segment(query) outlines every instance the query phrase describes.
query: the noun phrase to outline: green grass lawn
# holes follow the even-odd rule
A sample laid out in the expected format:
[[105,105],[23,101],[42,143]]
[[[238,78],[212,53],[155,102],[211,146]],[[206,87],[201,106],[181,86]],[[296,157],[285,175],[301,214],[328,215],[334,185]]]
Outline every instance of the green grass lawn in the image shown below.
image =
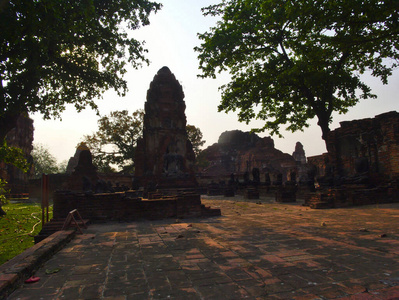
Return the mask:
[[[2,206],[3,210],[7,213],[7,215],[0,217],[0,265],[34,245],[34,236],[38,234],[41,229],[41,208],[39,204],[20,203],[16,204],[7,204]],[[50,211],[49,220],[52,216],[52,207],[50,207]]]

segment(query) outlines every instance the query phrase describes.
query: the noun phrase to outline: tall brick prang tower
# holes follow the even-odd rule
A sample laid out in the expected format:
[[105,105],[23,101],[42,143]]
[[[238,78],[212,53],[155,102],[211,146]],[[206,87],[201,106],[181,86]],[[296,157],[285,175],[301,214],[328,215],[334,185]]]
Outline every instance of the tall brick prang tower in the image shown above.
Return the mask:
[[150,85],[147,95],[147,100],[145,104],[145,111],[143,133],[143,137],[138,141],[135,158],[135,179],[139,186],[148,187],[150,186],[163,189],[166,188],[191,188],[197,185],[193,168],[195,160],[195,155],[191,143],[188,139],[186,129],[186,123],[184,95],[182,87],[171,72],[168,67],[163,67],[158,71]]

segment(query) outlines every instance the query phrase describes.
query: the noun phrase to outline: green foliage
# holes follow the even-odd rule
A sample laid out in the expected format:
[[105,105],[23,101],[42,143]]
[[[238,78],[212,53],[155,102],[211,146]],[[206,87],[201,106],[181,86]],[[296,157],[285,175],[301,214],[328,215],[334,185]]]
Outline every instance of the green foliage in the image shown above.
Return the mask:
[[[40,205],[34,204],[25,204],[21,203],[19,204],[8,204],[3,206],[3,208],[7,213],[7,215],[0,217],[0,265],[34,245],[34,236],[38,234],[41,229],[40,223],[41,211]],[[52,218],[52,209],[49,210],[50,214],[49,218]]]
[[33,150],[32,150],[31,154],[33,159],[34,169],[33,177],[36,178],[41,178],[42,174],[54,174],[59,173],[59,167],[58,167],[56,158],[50,153],[47,147],[41,144],[34,144]]
[[203,139],[203,135],[200,129],[197,127],[196,126],[187,124],[186,127],[188,138],[192,144],[196,157],[200,154],[201,150],[200,148],[204,145],[206,141],[204,140]]
[[93,156],[93,163],[98,167],[100,171],[105,173],[115,171],[112,165],[117,165],[118,167],[126,172],[132,172],[134,165],[133,161],[135,154],[137,139],[142,136],[144,112],[143,110],[136,110],[131,116],[127,110],[111,112],[109,116],[104,116],[99,119],[98,123],[99,127],[97,131],[91,135],[86,135],[83,137],[83,141],[89,148]]
[[[3,143],[0,147],[0,162],[4,162],[4,163],[13,165],[18,168],[22,170],[23,172],[27,172],[29,168],[29,165],[22,150],[20,148],[8,146],[8,145],[5,139],[3,139]],[[7,203],[6,194],[9,192],[6,188],[7,183],[5,179],[0,178],[0,216],[5,214],[4,210],[2,209],[2,205]]]
[[71,1],[47,0],[20,0],[1,1],[0,16],[0,141],[15,124],[16,119],[22,112],[40,112],[45,118],[58,117],[65,110],[66,104],[73,104],[78,112],[89,106],[97,111],[97,106],[94,100],[100,97],[104,91],[112,88],[123,96],[127,90],[127,84],[123,78],[128,62],[136,69],[143,63],[150,63],[144,56],[145,50],[142,42],[130,37],[128,30],[136,29],[143,25],[149,25],[149,14],[160,9],[160,4],[146,0]]
[[25,172],[27,172],[29,168],[29,165],[22,150],[22,149],[16,147],[8,146],[8,145],[5,139],[4,138],[2,146],[0,148],[0,162],[4,162],[4,163],[13,165],[18,168]]
[[196,50],[199,54],[201,77],[215,78],[218,72],[228,71],[231,75],[231,81],[222,87],[222,101],[219,106],[219,111],[238,111],[239,121],[248,122],[255,118],[265,120],[265,125],[257,131],[270,130],[272,134],[280,134],[280,125],[288,125],[287,129],[291,131],[302,130],[308,126],[307,120],[317,117],[325,140],[328,134],[333,112],[345,113],[361,99],[375,98],[370,89],[360,78],[360,74],[370,70],[371,75],[380,78],[385,85],[393,69],[398,66],[399,52],[399,13],[397,1],[387,0],[306,0],[292,1],[270,0],[223,0],[221,4],[211,6],[203,9],[204,15],[218,16],[222,19],[210,31],[198,35],[203,42]]
[[[8,190],[6,188],[7,182],[3,179],[0,178],[0,208],[1,210],[1,206],[8,203],[6,196],[5,196],[8,192]],[[0,215],[1,217],[2,213],[0,210]]]
[[58,164],[58,173],[62,174],[66,173],[67,166],[68,164],[68,160],[66,160],[62,161],[62,162]]

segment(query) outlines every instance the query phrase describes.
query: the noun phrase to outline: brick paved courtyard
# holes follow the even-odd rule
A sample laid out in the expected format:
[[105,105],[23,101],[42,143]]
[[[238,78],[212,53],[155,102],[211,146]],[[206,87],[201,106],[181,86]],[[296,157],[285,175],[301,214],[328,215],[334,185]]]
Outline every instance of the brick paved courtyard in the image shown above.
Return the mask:
[[93,224],[48,261],[35,275],[41,278],[39,282],[25,285],[14,292],[8,299],[336,299],[399,299],[399,203],[342,209],[312,210],[299,204],[278,204],[267,198],[261,199],[261,204],[245,201],[238,196],[230,200],[204,199],[203,203],[222,210],[222,216],[206,219],[147,221],[128,223]]

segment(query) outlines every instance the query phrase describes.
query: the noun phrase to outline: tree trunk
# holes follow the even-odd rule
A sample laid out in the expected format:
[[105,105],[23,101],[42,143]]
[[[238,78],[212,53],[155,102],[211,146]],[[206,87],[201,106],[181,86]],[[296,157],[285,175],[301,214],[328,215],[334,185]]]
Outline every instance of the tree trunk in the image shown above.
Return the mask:
[[326,148],[328,152],[328,136],[330,131],[329,124],[329,117],[318,115],[318,123],[317,123],[320,127],[322,131],[322,138],[325,142]]

